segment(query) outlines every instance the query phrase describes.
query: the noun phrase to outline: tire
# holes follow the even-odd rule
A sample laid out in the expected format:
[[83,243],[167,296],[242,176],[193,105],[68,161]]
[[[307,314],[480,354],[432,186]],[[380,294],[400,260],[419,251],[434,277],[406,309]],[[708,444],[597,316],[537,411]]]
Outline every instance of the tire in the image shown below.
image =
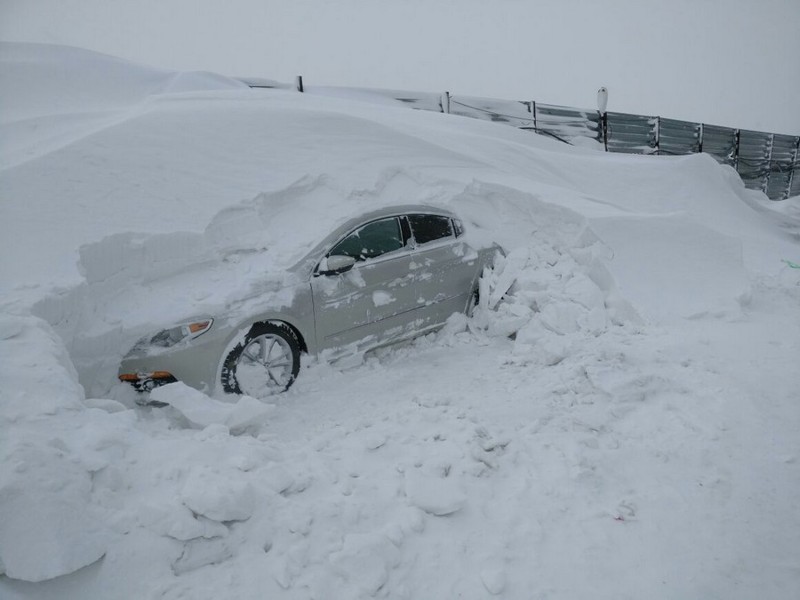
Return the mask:
[[300,364],[300,343],[294,331],[286,324],[277,322],[255,323],[246,335],[230,352],[224,360],[220,377],[223,390],[227,393],[244,394],[258,398],[264,398],[285,391],[293,384],[299,372]]

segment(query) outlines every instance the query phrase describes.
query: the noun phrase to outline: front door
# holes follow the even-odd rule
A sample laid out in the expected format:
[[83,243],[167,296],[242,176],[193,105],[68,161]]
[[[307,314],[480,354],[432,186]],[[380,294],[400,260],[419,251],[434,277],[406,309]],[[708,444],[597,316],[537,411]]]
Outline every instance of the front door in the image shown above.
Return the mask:
[[356,258],[356,263],[348,272],[332,275],[315,275],[312,280],[317,339],[321,349],[340,348],[359,342],[356,349],[364,349],[387,342],[403,333],[417,305],[416,300],[410,251],[398,217],[391,217],[369,223],[352,232],[333,247],[327,256],[342,255]]

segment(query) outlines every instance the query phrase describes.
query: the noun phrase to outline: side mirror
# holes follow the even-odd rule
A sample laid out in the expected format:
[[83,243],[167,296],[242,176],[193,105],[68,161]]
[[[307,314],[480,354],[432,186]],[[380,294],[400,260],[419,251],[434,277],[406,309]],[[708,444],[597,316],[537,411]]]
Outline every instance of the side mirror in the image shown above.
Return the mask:
[[350,270],[354,266],[356,259],[350,256],[338,255],[331,255],[322,261],[319,266],[319,274],[328,276],[343,273]]

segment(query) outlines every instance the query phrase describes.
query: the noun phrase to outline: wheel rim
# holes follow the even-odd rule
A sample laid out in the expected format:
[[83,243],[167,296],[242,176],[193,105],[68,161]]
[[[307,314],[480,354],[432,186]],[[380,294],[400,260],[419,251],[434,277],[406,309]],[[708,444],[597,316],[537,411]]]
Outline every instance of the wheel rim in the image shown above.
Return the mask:
[[243,394],[249,395],[257,398],[283,391],[292,382],[294,357],[290,345],[283,337],[273,334],[262,334],[252,339],[244,348],[238,359],[236,369],[236,379]]

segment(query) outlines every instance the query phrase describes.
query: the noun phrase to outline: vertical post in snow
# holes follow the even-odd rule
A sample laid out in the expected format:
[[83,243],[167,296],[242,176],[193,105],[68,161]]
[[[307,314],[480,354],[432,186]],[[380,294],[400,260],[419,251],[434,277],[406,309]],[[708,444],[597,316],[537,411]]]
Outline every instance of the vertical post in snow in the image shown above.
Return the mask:
[[767,155],[767,169],[766,176],[762,185],[762,191],[767,195],[769,187],[769,182],[771,177],[772,169],[772,160],[774,144],[774,138],[775,134],[773,132],[769,137],[769,151]]
[[734,132],[734,147],[733,166],[735,170],[739,173],[739,155],[740,133],[740,129],[736,129]]
[[606,87],[602,87],[598,89],[597,96],[597,105],[600,118],[600,122],[605,151],[608,152],[608,142],[607,119],[607,111],[608,91]]
[[303,80],[302,75],[298,75],[296,78],[295,83],[295,87],[297,92],[303,93],[304,91]]
[[660,123],[661,119],[659,115],[655,118],[654,131],[654,138],[656,154],[660,156]]
[[446,114],[450,114],[450,99],[451,99],[449,91],[445,91],[442,96],[441,100],[442,112]]
[[533,122],[533,127],[534,131],[538,133],[538,128],[536,112],[536,102],[534,101],[530,101],[529,105],[532,114]]
[[703,144],[704,128],[704,124],[699,122],[698,127],[699,125],[698,138],[698,152],[701,153],[703,152]]
[[798,158],[800,158],[800,137],[798,135],[793,153],[792,164],[792,168],[789,175],[787,187],[782,199],[787,199],[791,193],[793,182],[798,170],[800,170],[800,163],[798,163]]

